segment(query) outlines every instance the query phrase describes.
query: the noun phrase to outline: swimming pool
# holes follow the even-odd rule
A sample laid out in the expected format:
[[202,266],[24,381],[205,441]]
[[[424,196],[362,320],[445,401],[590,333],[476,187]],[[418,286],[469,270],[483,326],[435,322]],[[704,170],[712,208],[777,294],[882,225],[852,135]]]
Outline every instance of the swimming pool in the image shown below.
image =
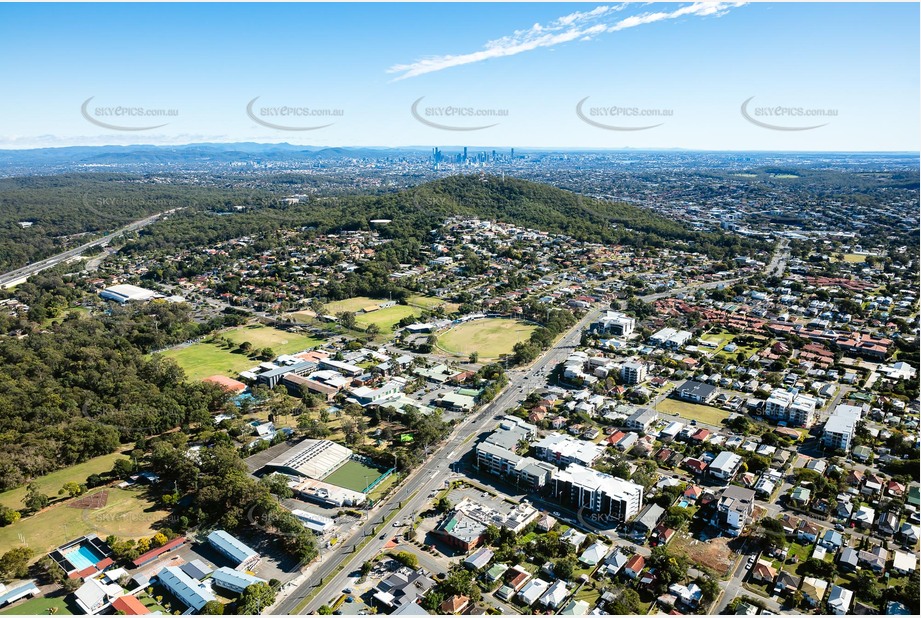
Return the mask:
[[678,504],[678,506],[682,508],[686,508],[689,506],[689,502],[686,500],[681,500]]
[[105,557],[89,545],[80,544],[63,554],[67,561],[71,563],[76,570],[81,571],[87,568],[94,566]]

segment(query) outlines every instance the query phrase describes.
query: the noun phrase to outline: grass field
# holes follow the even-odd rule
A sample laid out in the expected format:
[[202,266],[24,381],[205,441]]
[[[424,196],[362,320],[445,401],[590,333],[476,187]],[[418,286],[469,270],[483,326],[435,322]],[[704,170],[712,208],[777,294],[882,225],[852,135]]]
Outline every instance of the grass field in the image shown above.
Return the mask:
[[[244,355],[211,343],[199,342],[189,346],[167,350],[163,355],[176,361],[185,371],[190,380],[199,380],[217,374],[235,377],[242,371],[255,366],[259,362]],[[260,325],[251,325],[225,331],[220,334],[236,344],[248,341],[257,349],[269,347],[277,354],[290,354],[319,345],[322,341],[305,335],[291,333]]]
[[366,328],[371,324],[376,324],[379,328],[381,332],[386,333],[392,332],[393,326],[406,316],[417,316],[421,314],[421,310],[415,307],[404,305],[398,305],[378,310],[367,314],[358,312],[355,316],[357,325],[362,329]]
[[355,460],[350,460],[343,465],[331,474],[323,479],[323,482],[359,492],[363,491],[367,486],[375,481],[385,470],[369,466]]
[[443,334],[438,339],[438,347],[450,353],[466,356],[473,352],[477,352],[483,360],[497,358],[504,354],[510,354],[516,342],[527,340],[536,327],[523,322],[499,318],[476,320],[455,326]]
[[[88,460],[88,461],[56,471],[35,480],[40,491],[48,496],[55,497],[64,484],[70,482],[84,483],[88,476],[110,471],[116,459],[125,457],[120,453],[113,453]],[[0,493],[0,505],[17,510],[22,509],[26,490],[25,486]]]
[[0,615],[47,615],[53,612],[59,615],[72,615],[73,613],[66,602],[64,597],[59,596],[51,598],[43,597],[34,598],[26,601],[13,607],[0,611]]
[[25,544],[34,550],[36,560],[59,545],[92,532],[103,538],[112,534],[127,538],[137,538],[150,536],[156,532],[150,526],[168,515],[168,511],[160,510],[142,491],[107,488],[108,498],[106,506],[99,509],[77,509],[61,504],[8,526],[0,528],[0,554],[13,546]]
[[222,332],[222,336],[238,344],[248,340],[256,348],[270,348],[277,354],[291,354],[322,344],[321,340],[305,335],[288,332],[262,325],[248,325]]
[[341,312],[352,312],[357,313],[366,307],[374,306],[387,301],[384,299],[375,299],[368,297],[355,297],[347,299],[328,303],[325,307],[325,313],[332,315]]
[[709,406],[686,402],[669,398],[661,401],[656,407],[657,411],[661,413],[666,413],[677,414],[682,417],[689,420],[693,420],[710,425],[718,426],[730,415],[726,411]]
[[867,256],[862,254],[854,254],[850,253],[848,254],[844,254],[844,261],[850,263],[862,263],[866,262]]
[[407,298],[407,304],[425,309],[433,309],[442,305],[447,313],[451,313],[456,312],[460,305],[456,303],[450,303],[438,298],[425,296],[414,295]]

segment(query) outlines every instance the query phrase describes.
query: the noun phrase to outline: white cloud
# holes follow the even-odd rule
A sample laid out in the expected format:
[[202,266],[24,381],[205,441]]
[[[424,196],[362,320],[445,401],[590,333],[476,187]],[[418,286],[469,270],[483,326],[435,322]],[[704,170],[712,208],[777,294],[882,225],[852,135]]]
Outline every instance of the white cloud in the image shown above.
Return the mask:
[[700,1],[669,11],[643,13],[611,22],[612,16],[628,5],[600,6],[590,11],[572,13],[559,18],[546,25],[535,24],[528,29],[516,31],[512,34],[486,43],[481,50],[464,54],[449,54],[424,58],[408,64],[395,65],[387,69],[387,73],[399,73],[395,81],[496,58],[506,57],[577,40],[588,41],[599,35],[655,22],[687,16],[718,16],[735,7],[745,4],[745,2],[704,2]]

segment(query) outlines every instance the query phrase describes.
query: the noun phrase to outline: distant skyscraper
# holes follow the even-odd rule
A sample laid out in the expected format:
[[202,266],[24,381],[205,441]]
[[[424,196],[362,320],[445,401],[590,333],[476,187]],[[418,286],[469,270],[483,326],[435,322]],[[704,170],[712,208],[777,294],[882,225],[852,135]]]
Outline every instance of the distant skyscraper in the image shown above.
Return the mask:
[[467,147],[464,147],[463,150],[463,161],[466,162],[468,157],[467,152]]

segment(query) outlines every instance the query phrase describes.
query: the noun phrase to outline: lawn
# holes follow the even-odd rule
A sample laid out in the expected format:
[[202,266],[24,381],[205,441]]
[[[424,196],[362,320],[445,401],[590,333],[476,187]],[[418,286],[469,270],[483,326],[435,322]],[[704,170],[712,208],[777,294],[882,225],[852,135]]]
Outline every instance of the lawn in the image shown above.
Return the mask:
[[190,380],[201,380],[207,377],[217,374],[236,378],[240,372],[256,366],[259,361],[252,360],[242,353],[235,353],[211,343],[199,342],[189,346],[172,349],[162,353],[164,357],[173,359],[183,369]]
[[[175,360],[185,371],[188,378],[192,380],[199,380],[217,374],[235,378],[240,372],[256,366],[260,361],[250,358],[245,355],[215,344],[202,341],[188,346],[176,348],[163,352],[163,356]],[[236,344],[249,341],[255,349],[271,348],[275,354],[291,354],[319,345],[323,341],[306,335],[291,333],[260,325],[251,325],[224,331],[219,334]]]
[[710,425],[718,426],[729,416],[728,412],[710,406],[681,401],[674,399],[668,398],[661,401],[656,407],[657,411],[661,413],[666,413],[677,414],[686,419],[693,420]]
[[55,597],[39,597],[31,599],[7,609],[0,611],[0,615],[47,615],[51,613],[51,608],[55,608],[54,613],[61,615],[71,615],[73,614],[63,596]]
[[720,332],[716,333],[709,333],[701,336],[700,339],[707,342],[716,344],[716,348],[703,348],[708,350],[717,351],[730,342],[735,338],[733,334],[726,332]]
[[407,298],[407,304],[425,309],[433,309],[442,305],[447,313],[452,313],[458,310],[460,305],[456,303],[450,303],[438,298],[425,296],[414,295]]
[[371,324],[377,325],[382,333],[392,332],[393,326],[405,317],[412,316],[417,316],[421,314],[421,310],[415,307],[404,305],[397,305],[387,308],[378,310],[371,313],[355,313],[356,323],[362,330]]
[[867,255],[863,254],[856,254],[850,253],[848,254],[844,254],[844,262],[851,263],[862,263],[866,262]]
[[249,325],[222,332],[221,335],[238,344],[248,340],[256,349],[269,347],[277,354],[291,354],[303,351],[321,344],[322,340],[306,335],[288,332],[263,325]]
[[[93,474],[108,472],[112,469],[115,460],[125,457],[120,453],[114,453],[91,459],[85,462],[56,471],[35,480],[38,487],[41,492],[54,498],[65,483],[71,482],[84,483],[87,477]],[[17,510],[24,508],[23,501],[27,489],[23,486],[18,488],[7,491],[0,494],[0,505]]]
[[438,338],[438,347],[449,353],[466,356],[476,351],[482,360],[493,359],[497,358],[504,354],[512,353],[514,345],[519,342],[527,340],[536,327],[533,325],[518,321],[499,318],[493,318],[467,322],[453,327]]
[[[98,509],[79,509],[68,507],[65,502],[50,508],[36,515],[24,518],[15,524],[0,528],[0,552],[17,545],[25,544],[35,551],[35,559],[64,543],[90,533],[96,533],[101,539],[113,534],[121,537],[136,538],[151,536],[155,533],[151,526],[168,515],[168,511],[160,510],[141,490],[126,490],[114,488],[104,488],[108,493],[107,505]],[[103,489],[95,489],[91,494]]]

